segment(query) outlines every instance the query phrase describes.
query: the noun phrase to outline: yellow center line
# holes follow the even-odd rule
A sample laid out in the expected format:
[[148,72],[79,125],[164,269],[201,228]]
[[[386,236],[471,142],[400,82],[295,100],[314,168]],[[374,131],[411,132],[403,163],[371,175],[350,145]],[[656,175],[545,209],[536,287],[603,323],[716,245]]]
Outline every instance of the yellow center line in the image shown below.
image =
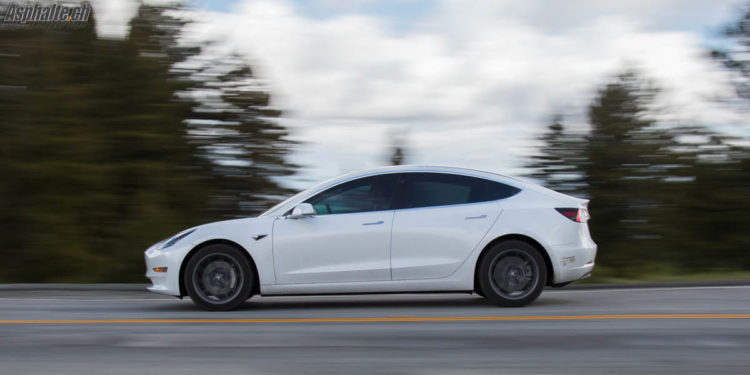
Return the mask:
[[554,315],[532,316],[464,316],[442,317],[413,317],[405,316],[383,317],[324,318],[227,318],[223,319],[207,318],[181,318],[165,319],[157,318],[151,319],[147,318],[141,319],[136,318],[130,319],[63,319],[41,320],[0,320],[0,324],[156,324],[160,323],[167,324],[205,324],[228,323],[245,323],[249,324],[260,323],[359,323],[382,322],[450,322],[483,321],[534,321],[557,320],[613,320],[618,319],[622,320],[645,319],[750,319],[750,314],[641,314],[629,315],[612,314],[608,315]]

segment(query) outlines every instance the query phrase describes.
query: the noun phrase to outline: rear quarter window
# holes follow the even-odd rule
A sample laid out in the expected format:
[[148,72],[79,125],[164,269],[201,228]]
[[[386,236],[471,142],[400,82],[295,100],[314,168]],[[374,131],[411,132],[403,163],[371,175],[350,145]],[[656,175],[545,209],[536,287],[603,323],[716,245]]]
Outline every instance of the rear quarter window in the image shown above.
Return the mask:
[[450,174],[426,173],[407,173],[406,190],[405,195],[400,203],[399,208],[413,208],[462,204],[497,200],[507,198],[518,193],[521,190],[515,187],[486,179]]

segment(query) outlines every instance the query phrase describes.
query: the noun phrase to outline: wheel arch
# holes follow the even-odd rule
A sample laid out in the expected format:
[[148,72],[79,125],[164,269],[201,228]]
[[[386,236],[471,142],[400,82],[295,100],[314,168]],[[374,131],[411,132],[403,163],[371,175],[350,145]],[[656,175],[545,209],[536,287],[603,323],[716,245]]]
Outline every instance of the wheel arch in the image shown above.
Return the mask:
[[225,244],[239,249],[249,262],[254,272],[254,281],[252,293],[255,294],[260,294],[260,286],[258,270],[254,260],[248,251],[241,245],[233,241],[226,239],[211,239],[200,243],[193,247],[183,259],[180,265],[179,276],[179,288],[180,298],[187,295],[184,282],[184,275],[186,271],[186,266],[194,254],[199,250],[208,246],[216,244]]
[[548,286],[553,285],[554,271],[549,254],[544,247],[536,240],[528,236],[520,234],[507,234],[496,238],[489,242],[482,250],[475,263],[474,280],[474,291],[476,292],[480,291],[480,288],[478,280],[479,268],[484,257],[490,249],[497,244],[505,241],[514,240],[525,242],[533,246],[537,250],[544,260],[546,270],[548,275],[546,285]]

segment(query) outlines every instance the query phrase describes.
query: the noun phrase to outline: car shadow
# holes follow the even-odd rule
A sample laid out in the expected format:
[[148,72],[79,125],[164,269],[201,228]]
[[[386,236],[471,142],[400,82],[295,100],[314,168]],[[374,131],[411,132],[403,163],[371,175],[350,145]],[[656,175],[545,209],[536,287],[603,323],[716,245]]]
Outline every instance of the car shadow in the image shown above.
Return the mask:
[[277,297],[267,297],[253,301],[252,298],[240,306],[236,310],[289,310],[312,309],[360,309],[383,308],[395,309],[441,307],[479,307],[486,306],[491,307],[484,298],[476,296],[444,297],[436,298],[432,296],[418,296],[413,299],[406,299],[401,296],[393,297],[379,295],[371,298],[359,296],[348,297],[344,296],[336,296],[334,300],[323,297],[315,297],[311,300],[304,297]]
[[[393,310],[407,310],[431,308],[440,309],[449,308],[498,309],[498,306],[492,304],[482,297],[477,295],[470,295],[406,294],[375,294],[373,295],[302,296],[254,297],[237,307],[234,311],[284,311],[307,310],[332,310],[336,309],[357,310],[364,310],[376,308],[385,308]],[[570,305],[577,302],[556,296],[547,297],[543,295],[540,299],[531,304],[528,308]],[[182,311],[193,311],[201,310],[190,302],[189,298],[185,298],[187,303],[169,304],[154,306],[157,310]]]

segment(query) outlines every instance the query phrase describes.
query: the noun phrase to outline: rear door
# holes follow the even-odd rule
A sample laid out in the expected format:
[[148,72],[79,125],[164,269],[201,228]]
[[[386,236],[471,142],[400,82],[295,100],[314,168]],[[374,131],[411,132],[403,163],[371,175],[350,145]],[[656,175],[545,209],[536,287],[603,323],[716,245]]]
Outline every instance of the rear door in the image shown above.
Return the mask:
[[489,230],[502,211],[497,200],[516,194],[520,189],[493,181],[461,175],[437,173],[407,173],[402,183],[393,222],[391,245],[391,271],[393,280],[431,279],[447,277],[459,268]]

